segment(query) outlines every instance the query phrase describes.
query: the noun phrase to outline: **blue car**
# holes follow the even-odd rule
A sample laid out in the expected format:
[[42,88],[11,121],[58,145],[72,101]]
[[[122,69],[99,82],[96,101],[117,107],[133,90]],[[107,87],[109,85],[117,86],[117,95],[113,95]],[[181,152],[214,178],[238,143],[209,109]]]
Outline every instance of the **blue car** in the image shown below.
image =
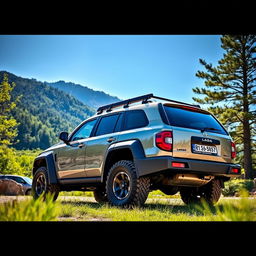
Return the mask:
[[10,179],[15,181],[23,186],[23,190],[25,195],[31,195],[32,181],[33,180],[27,177],[16,175],[0,175],[0,180],[3,179]]

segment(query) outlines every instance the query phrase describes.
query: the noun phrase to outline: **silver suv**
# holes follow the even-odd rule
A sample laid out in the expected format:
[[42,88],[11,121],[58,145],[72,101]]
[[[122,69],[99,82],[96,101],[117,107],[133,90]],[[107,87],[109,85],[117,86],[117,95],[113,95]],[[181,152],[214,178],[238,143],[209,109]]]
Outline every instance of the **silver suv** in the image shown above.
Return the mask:
[[193,105],[147,94],[142,96],[100,107],[95,115],[81,123],[70,135],[66,132],[61,132],[59,137],[62,142],[49,148],[43,152],[35,159],[33,169],[33,182],[32,186],[34,198],[38,198],[44,192],[53,193],[56,200],[59,191],[84,190],[84,191],[93,190],[96,202],[107,202],[117,206],[139,206],[144,204],[150,191],[159,189],[169,196],[179,192],[184,203],[188,204],[197,202],[203,199],[212,205],[218,201],[225,181],[240,175],[241,171],[241,166],[231,162],[236,156],[234,143],[226,130],[214,116],[197,105]]

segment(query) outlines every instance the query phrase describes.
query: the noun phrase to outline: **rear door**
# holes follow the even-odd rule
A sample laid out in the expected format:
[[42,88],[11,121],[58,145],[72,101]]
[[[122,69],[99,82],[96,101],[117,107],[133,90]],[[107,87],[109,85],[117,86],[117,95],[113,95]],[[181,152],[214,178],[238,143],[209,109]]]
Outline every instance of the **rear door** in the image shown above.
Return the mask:
[[85,168],[86,176],[89,177],[97,177],[101,175],[101,169],[108,147],[113,143],[118,142],[118,136],[122,119],[123,113],[114,113],[104,116],[102,116],[99,121],[93,137],[92,137],[87,140]]
[[212,115],[205,111],[196,108],[183,106],[178,107],[167,105],[164,107],[171,126],[173,129],[173,157],[187,158],[205,160],[223,162],[231,162],[231,141],[230,137],[224,128]]

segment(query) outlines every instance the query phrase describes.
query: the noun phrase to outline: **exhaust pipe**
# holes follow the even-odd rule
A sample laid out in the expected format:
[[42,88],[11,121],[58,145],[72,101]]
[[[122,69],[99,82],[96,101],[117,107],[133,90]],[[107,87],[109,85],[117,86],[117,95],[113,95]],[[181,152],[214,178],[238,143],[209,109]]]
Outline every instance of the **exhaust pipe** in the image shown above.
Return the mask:
[[177,174],[170,178],[166,178],[163,180],[163,184],[165,185],[180,186],[188,186],[197,187],[202,186],[206,184],[211,181],[214,177],[215,176],[207,176],[199,177],[198,175],[194,174]]

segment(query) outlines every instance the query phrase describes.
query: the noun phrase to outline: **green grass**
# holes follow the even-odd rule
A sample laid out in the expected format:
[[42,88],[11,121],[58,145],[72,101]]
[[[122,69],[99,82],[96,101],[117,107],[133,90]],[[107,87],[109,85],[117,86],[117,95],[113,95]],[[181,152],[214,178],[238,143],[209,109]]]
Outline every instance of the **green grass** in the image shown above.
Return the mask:
[[256,198],[247,198],[248,194],[242,193],[240,198],[229,199],[221,198],[219,202],[214,206],[210,206],[205,203],[187,206],[178,198],[163,197],[154,193],[146,202],[144,206],[131,209],[125,209],[104,204],[96,203],[92,197],[69,197],[67,198],[61,197],[54,203],[50,197],[44,202],[40,199],[35,201],[29,197],[23,201],[18,201],[0,204],[0,221],[256,221]]
[[61,201],[61,210],[60,217],[64,218],[64,220],[101,221],[178,221],[256,221],[256,199],[249,199],[246,197],[242,197],[244,198],[231,200],[221,199],[217,205],[211,207],[204,203],[200,205],[192,205],[188,206],[183,204],[180,200],[168,200],[154,199],[148,200],[146,204],[142,207],[136,207],[132,209],[124,209],[111,206],[107,204],[100,204],[92,202],[85,202],[78,200],[74,202],[66,201]]
[[41,196],[38,200],[33,200],[29,198],[22,201],[14,200],[10,202],[0,204],[0,221],[52,221],[56,220],[60,213],[61,209],[59,202],[53,202],[53,196],[47,195],[45,202]]

